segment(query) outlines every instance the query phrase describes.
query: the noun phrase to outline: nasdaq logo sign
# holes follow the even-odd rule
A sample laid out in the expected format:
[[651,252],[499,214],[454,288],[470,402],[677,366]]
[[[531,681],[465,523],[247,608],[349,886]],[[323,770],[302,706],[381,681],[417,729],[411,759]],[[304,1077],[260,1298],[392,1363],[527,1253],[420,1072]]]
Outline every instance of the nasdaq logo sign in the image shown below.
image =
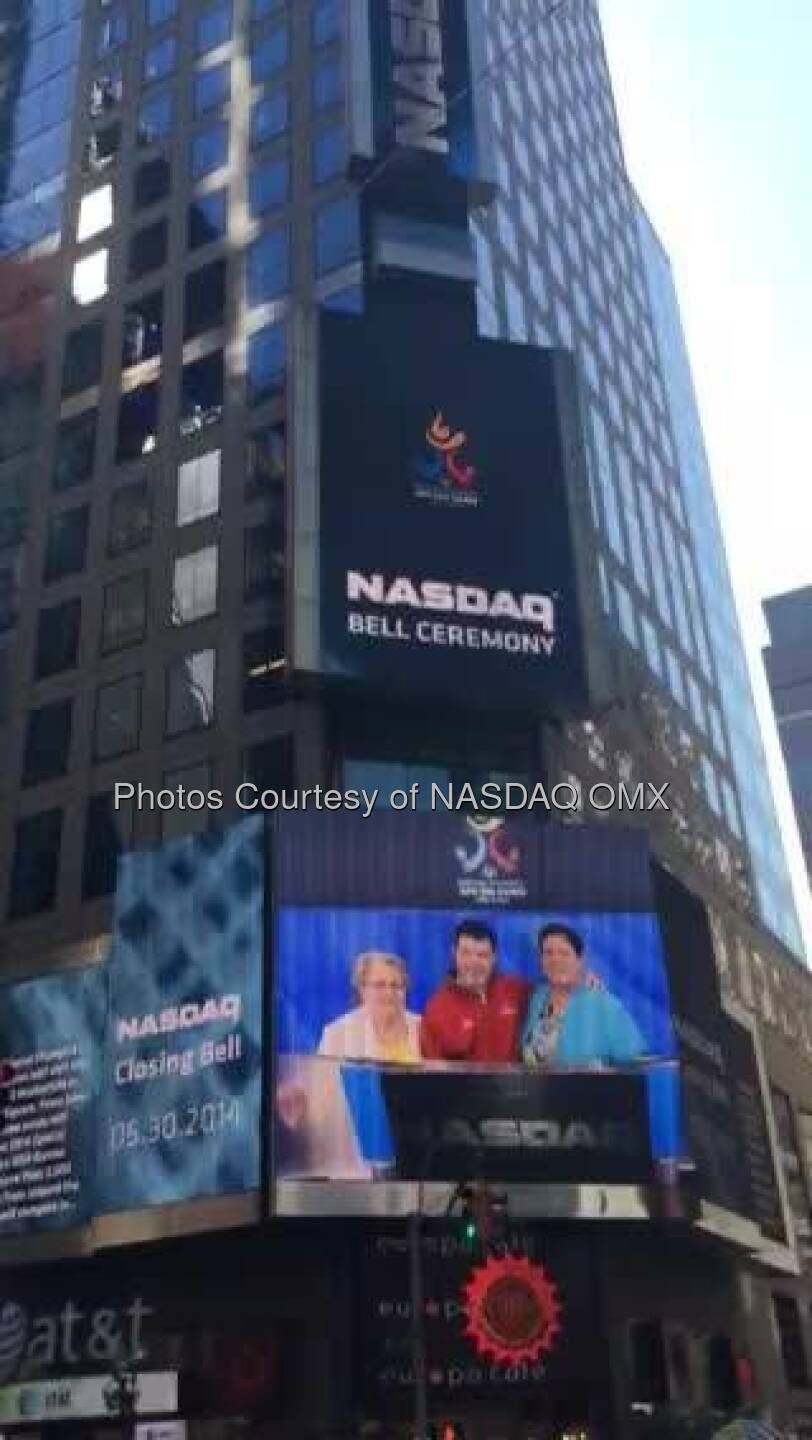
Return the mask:
[[441,9],[441,0],[389,0],[395,140],[398,147],[445,156],[449,153],[448,116]]

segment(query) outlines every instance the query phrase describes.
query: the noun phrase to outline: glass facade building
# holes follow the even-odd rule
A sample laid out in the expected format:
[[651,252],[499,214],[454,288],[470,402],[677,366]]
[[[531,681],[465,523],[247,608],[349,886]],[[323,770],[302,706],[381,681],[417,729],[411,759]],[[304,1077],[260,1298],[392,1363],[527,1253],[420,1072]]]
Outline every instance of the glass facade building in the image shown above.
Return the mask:
[[606,615],[615,633],[649,677],[695,774],[694,789],[714,866],[789,947],[801,954],[800,935],[768,778],[668,261],[644,215],[626,173],[596,4],[562,6],[547,17],[532,0],[482,0],[486,65],[481,101],[499,187],[495,205],[473,225],[478,261],[480,326],[483,332],[527,343],[561,345],[575,352],[581,373],[594,537]]

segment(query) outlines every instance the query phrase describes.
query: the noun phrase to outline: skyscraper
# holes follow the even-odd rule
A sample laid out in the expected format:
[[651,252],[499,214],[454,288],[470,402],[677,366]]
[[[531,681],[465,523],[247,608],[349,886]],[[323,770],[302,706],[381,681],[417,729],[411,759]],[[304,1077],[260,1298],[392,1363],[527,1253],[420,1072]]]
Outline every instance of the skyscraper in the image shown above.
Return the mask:
[[[594,783],[669,792],[669,803],[632,820],[650,831],[659,886],[672,908],[667,944],[699,1019],[685,1026],[708,1172],[726,1194],[742,1179],[707,1140],[721,1129],[713,1107],[729,1081],[731,1122],[765,1161],[758,1202],[769,1217],[702,1218],[721,1242],[717,1254],[687,1223],[664,1244],[648,1225],[656,1202],[631,1185],[585,1197],[546,1183],[536,1153],[536,1218],[562,1216],[575,1324],[556,1399],[562,1429],[581,1410],[579,1364],[588,1351],[590,1420],[602,1426],[618,1371],[624,1409],[692,1397],[730,1409],[740,1397],[737,1338],[772,1356],[775,1334],[751,1334],[736,1287],[772,1285],[750,1274],[750,1253],[795,1274],[786,1184],[801,1224],[812,1141],[808,1100],[812,1002],[771,804],[668,265],[626,174],[595,0],[98,0],[84,6],[20,3],[25,45],[46,24],[48,44],[31,75],[64,77],[31,107],[20,46],[0,132],[15,196],[31,184],[13,243],[28,256],[58,230],[55,294],[40,376],[8,411],[26,417],[24,443],[0,454],[1,665],[0,952],[5,980],[105,971],[120,856],[193,834],[212,866],[241,781],[272,791],[305,787],[563,781],[578,800],[568,823],[614,824],[589,798]],[[149,1362],[164,1376],[194,1360],[197,1389],[222,1386],[224,1414],[244,1414],[286,1369],[289,1343],[308,1356],[296,1420],[348,1412],[375,1340],[392,1394],[412,1385],[402,1336],[387,1326],[410,1312],[386,1265],[404,1250],[313,1165],[323,1224],[269,1204],[273,1178],[138,1209],[93,1215],[82,1233],[97,1259],[55,1276],[51,1310],[76,1317],[59,1332],[78,1366],[95,1309],[135,1332],[146,1292],[160,1317]],[[127,1043],[200,1025],[241,999],[188,986],[175,1009],[151,1008],[139,948],[156,917],[139,884],[146,859],[114,917],[130,963],[130,1007],[115,1017]],[[202,913],[214,956],[235,913],[248,908],[265,972],[257,856],[237,838],[228,875],[189,901],[190,873],[182,862],[171,879],[188,910],[177,909],[167,970],[180,985],[197,960],[177,917]],[[706,1010],[720,1006],[721,989],[761,1026],[782,1115],[783,1189],[771,1173],[776,1125],[765,1119],[751,1033],[740,1070],[702,1030]],[[102,1154],[131,1149],[132,1173],[149,1189],[148,1147],[178,1138],[178,1109],[132,1118],[124,1107],[140,1056],[132,1052]],[[791,1274],[776,1292],[793,1367],[774,1392],[805,1388],[801,1326],[808,1292]],[[380,950],[357,955],[356,998],[374,968],[383,997],[406,997],[404,961]],[[442,366],[456,406],[404,418],[410,387]],[[482,489],[506,474],[523,506],[494,499],[491,545],[471,542]],[[442,1248],[438,1296],[460,1317],[460,1277]],[[15,1345],[26,1306],[46,1304],[23,1278],[5,1323]],[[226,796],[225,813],[172,802],[179,789]],[[377,370],[358,366],[360,316],[373,336]],[[403,532],[385,536],[380,499],[396,495]],[[639,1222],[634,1253],[611,1233],[613,1216]],[[497,852],[497,881],[510,891],[521,858]],[[52,120],[30,166],[24,138],[44,113]],[[382,542],[414,546],[402,567],[374,557]],[[296,1121],[308,1099],[294,1083],[281,1099]],[[370,641],[388,643],[390,657],[365,671]],[[226,1129],[229,1106],[221,1095],[205,1122]],[[252,939],[235,924],[234,953],[245,957]],[[106,1358],[125,1368],[144,1357],[119,1350]],[[183,1140],[204,1133],[196,1111]],[[222,1345],[213,1312],[232,1326]],[[344,564],[351,540],[366,560]],[[358,1296],[377,1305],[360,1323]]]

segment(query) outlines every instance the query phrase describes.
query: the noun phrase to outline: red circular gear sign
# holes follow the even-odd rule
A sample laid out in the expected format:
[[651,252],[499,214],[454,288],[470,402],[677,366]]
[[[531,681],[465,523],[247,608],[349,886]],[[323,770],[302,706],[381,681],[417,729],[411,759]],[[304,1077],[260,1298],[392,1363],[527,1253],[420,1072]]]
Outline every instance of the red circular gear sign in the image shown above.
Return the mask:
[[503,1365],[533,1363],[553,1349],[561,1332],[563,1312],[556,1287],[540,1264],[532,1263],[526,1256],[489,1257],[485,1264],[474,1270],[464,1290],[464,1311],[467,1321],[465,1333],[473,1342],[481,1356]]

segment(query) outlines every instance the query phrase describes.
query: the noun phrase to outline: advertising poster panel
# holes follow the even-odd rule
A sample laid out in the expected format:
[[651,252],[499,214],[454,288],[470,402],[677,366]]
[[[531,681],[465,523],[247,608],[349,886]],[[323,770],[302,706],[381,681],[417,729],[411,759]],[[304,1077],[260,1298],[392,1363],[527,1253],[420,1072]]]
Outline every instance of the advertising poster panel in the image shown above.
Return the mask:
[[[426,1295],[424,1328],[430,1410],[496,1404],[501,1419],[512,1412],[514,1403],[533,1399],[535,1415],[543,1413],[551,1423],[559,1416],[562,1424],[594,1421],[603,1379],[608,1397],[607,1354],[599,1342],[599,1306],[590,1246],[584,1236],[574,1239],[527,1227],[511,1235],[509,1261],[475,1255],[441,1223],[426,1222],[422,1236],[423,1267]],[[369,1413],[388,1416],[410,1412],[414,1393],[413,1339],[407,1238],[401,1229],[378,1226],[366,1232],[363,1276],[365,1393]]]
[[93,1183],[107,998],[106,974],[99,968],[30,980],[4,988],[0,997],[0,1235],[74,1226],[88,1219],[93,1209]]
[[187,837],[157,850],[126,855],[120,864],[110,958],[110,1013],[107,1037],[105,1131],[100,1142],[103,1175],[99,1209],[122,1210],[256,1188],[260,1181],[260,1134],[264,861],[262,820],[254,817],[232,828]]
[[755,1222],[767,1238],[781,1243],[787,1239],[752,1034],[723,1009],[709,920],[705,904],[662,867],[654,865],[654,881],[668,967],[683,1082],[686,1147],[696,1166],[700,1196],[714,1205]]
[[[577,584],[571,520],[571,462],[566,462],[559,405],[566,389],[574,406],[574,372],[563,354],[473,337],[455,310],[438,304],[433,308],[384,305],[359,318],[323,312],[320,321],[320,422],[321,444],[320,535],[320,670],[332,678],[397,692],[457,699],[464,693],[479,707],[584,703],[592,671],[584,650],[581,608],[590,589],[589,575]],[[494,403],[496,395],[510,396],[508,405]]]
[[407,812],[359,819],[347,814],[288,816],[273,836],[276,1077],[273,1162],[277,1178],[414,1179],[502,1178],[516,1180],[638,1182],[652,1178],[653,1159],[676,1159],[681,1154],[670,1000],[650,888],[647,844],[641,832]]

